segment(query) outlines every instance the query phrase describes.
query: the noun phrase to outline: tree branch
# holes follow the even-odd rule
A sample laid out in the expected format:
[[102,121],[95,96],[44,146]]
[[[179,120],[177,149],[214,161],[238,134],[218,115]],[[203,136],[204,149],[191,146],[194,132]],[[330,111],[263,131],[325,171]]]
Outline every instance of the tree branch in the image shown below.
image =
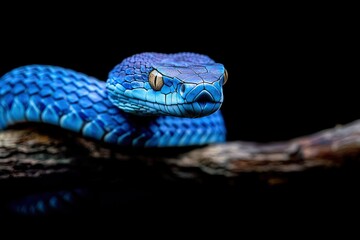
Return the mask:
[[274,184],[283,182],[292,173],[297,173],[317,169],[339,168],[349,163],[353,164],[358,162],[360,154],[360,120],[348,124],[325,130],[309,135],[281,142],[262,143],[237,141],[211,145],[193,149],[179,149],[143,150],[139,149],[131,150],[109,145],[101,144],[49,126],[44,128],[39,126],[11,129],[0,132],[0,181],[4,182],[17,179],[35,179],[60,175],[66,179],[79,181],[102,178],[106,175],[108,179],[123,173],[133,172],[132,177],[137,177],[139,172],[158,177],[162,179],[202,181],[220,176],[226,179],[231,180],[254,174],[259,178],[266,179],[267,183]]

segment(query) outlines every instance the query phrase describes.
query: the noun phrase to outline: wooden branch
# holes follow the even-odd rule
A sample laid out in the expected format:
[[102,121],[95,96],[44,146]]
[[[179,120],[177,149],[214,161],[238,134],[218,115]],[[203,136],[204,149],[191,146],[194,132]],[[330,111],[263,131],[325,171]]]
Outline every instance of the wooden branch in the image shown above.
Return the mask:
[[50,126],[20,127],[0,132],[0,183],[4,184],[9,182],[21,184],[23,180],[27,182],[26,186],[32,183],[38,184],[40,179],[61,177],[61,184],[88,181],[96,179],[105,179],[126,178],[132,180],[148,178],[157,178],[163,180],[180,181],[184,180],[202,182],[220,177],[228,182],[241,181],[242,177],[253,175],[269,184],[283,183],[291,174],[318,169],[338,168],[350,164],[358,163],[360,154],[360,120],[348,124],[325,130],[306,136],[282,142],[263,143],[236,141],[190,149],[139,149],[131,150],[99,143]]

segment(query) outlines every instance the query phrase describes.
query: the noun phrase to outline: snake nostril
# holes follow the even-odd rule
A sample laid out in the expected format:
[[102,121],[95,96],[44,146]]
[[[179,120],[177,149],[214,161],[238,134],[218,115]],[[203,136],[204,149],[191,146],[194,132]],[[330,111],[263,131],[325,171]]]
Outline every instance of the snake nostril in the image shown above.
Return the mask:
[[180,89],[180,93],[183,94],[184,94],[185,90],[185,84],[182,84]]
[[204,90],[202,91],[198,94],[194,100],[194,102],[214,102],[214,98],[213,97],[208,91]]

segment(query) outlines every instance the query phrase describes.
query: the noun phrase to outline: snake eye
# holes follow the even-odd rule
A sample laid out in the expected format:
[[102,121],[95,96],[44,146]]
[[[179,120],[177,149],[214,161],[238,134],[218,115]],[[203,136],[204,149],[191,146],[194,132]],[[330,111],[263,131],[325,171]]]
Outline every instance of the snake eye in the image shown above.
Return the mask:
[[228,78],[228,73],[226,69],[224,71],[224,76],[223,85],[227,82]]
[[161,74],[156,70],[152,70],[149,75],[149,80],[150,86],[154,89],[152,90],[159,91],[161,89],[164,84],[163,78]]

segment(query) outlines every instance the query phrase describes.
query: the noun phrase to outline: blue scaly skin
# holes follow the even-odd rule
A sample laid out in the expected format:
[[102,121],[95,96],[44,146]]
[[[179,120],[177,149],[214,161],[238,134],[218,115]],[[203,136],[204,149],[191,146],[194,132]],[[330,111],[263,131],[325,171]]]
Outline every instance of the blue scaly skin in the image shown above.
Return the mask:
[[90,196],[86,189],[82,188],[75,188],[75,189],[59,191],[48,192],[32,194],[22,198],[12,201],[9,205],[9,211],[22,215],[29,216],[47,216],[53,214],[66,214],[74,208],[71,207],[76,205],[73,203],[78,203],[87,202],[84,200]]
[[94,139],[123,146],[146,147],[166,147],[200,145],[225,141],[226,130],[222,116],[218,110],[223,102],[223,93],[222,86],[228,76],[223,65],[215,62],[207,56],[193,53],[162,54],[158,53],[143,53],[126,58],[110,72],[107,82],[101,81],[97,79],[75,71],[54,66],[34,65],[20,67],[9,72],[0,79],[0,129],[21,122],[40,122],[56,125]]
[[[221,142],[225,141],[226,131],[223,119],[219,109],[223,102],[223,92],[222,87],[227,79],[227,72],[222,64],[216,63],[206,55],[185,52],[176,54],[146,53],[136,54],[125,59],[110,72],[106,82],[97,79],[82,73],[56,66],[40,65],[30,65],[17,68],[4,75],[0,80],[0,129],[22,122],[37,122],[55,125],[81,134],[82,136],[121,146],[136,147],[170,147],[193,146]],[[59,207],[60,199],[71,201],[71,191],[62,193],[57,193],[46,197],[30,197],[13,206],[16,212],[26,214],[39,214]]]

